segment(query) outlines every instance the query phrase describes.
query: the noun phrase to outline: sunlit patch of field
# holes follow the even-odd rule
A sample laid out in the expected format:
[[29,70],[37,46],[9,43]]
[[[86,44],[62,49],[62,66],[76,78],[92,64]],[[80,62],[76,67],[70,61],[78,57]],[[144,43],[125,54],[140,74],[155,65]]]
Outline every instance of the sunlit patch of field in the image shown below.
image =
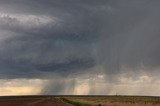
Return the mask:
[[76,106],[77,103],[77,106],[160,106],[160,97],[156,97],[134,96],[67,96],[69,97],[64,97],[64,100],[69,103],[70,101],[70,103],[75,105]]

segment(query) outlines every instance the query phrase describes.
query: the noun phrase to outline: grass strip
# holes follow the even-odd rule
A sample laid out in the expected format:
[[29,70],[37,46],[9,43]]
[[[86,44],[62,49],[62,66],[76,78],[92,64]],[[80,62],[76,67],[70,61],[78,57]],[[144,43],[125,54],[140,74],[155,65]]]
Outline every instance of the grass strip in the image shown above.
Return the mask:
[[65,102],[71,104],[75,106],[91,106],[93,105],[82,103],[78,102],[69,100],[65,98],[60,98]]

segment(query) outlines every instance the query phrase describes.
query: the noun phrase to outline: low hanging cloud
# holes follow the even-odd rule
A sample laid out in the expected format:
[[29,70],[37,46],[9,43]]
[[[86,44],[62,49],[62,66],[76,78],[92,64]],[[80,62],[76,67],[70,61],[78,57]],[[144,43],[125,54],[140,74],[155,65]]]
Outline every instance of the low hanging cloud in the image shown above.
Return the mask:
[[[149,95],[155,95],[155,92],[151,94],[147,93],[151,90],[149,86],[142,87],[139,83],[140,80],[143,84],[148,83],[152,86],[152,84],[147,81],[151,78],[155,86],[159,81],[160,52],[159,45],[159,27],[160,25],[159,20],[160,16],[158,13],[160,1],[140,0],[142,1],[136,0],[132,1],[124,0],[115,1],[111,0],[87,0],[83,1],[79,0],[60,0],[56,1],[50,0],[40,0],[36,1],[26,0],[21,1],[17,0],[10,1],[6,0],[1,0],[0,5],[0,79],[35,79],[48,80],[48,83],[42,86],[47,86],[42,90],[41,94],[68,94],[88,94],[114,94],[116,91],[116,87],[119,92],[123,87],[124,89],[124,81],[130,90],[131,84],[135,84],[135,88],[140,89],[147,89],[145,93]],[[125,94],[136,94],[140,92],[136,90],[132,92],[129,91]],[[83,87],[87,89],[80,92],[79,88]],[[142,81],[144,77],[148,80],[146,81]],[[101,84],[99,85],[95,85],[96,82]],[[108,91],[105,90],[107,86]],[[126,82],[129,80],[130,78],[130,82]]]

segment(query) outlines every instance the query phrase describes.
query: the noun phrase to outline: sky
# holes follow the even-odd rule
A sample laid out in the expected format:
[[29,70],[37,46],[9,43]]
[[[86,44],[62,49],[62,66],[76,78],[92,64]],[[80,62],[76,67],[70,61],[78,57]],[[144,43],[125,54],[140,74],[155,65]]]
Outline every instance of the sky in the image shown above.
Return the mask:
[[160,17],[159,10],[160,0],[0,0],[0,96],[5,95],[116,95],[137,95],[160,96]]

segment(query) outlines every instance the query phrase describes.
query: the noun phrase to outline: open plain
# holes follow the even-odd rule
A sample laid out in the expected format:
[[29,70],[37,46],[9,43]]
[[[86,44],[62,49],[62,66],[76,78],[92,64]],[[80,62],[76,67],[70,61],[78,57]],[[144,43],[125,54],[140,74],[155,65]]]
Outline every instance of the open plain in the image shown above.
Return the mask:
[[51,96],[1,96],[0,99],[0,106],[160,106],[160,97],[138,96],[53,96],[49,95]]

